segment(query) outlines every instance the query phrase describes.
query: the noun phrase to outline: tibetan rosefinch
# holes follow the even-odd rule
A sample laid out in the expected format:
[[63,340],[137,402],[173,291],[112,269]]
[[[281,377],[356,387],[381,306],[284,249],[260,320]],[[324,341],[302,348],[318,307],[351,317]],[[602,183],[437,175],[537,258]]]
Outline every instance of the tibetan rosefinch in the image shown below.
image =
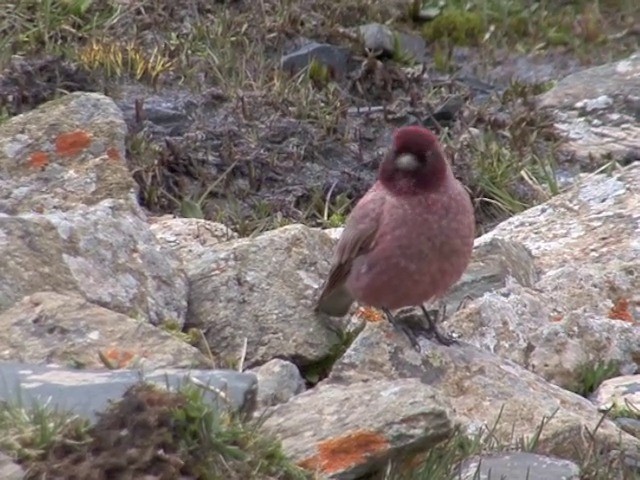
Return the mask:
[[455,178],[436,137],[431,131],[418,126],[402,127],[395,132],[393,144],[379,168],[377,181],[361,199],[350,214],[336,249],[332,267],[315,309],[331,316],[345,316],[354,301],[383,310],[390,321],[408,334],[413,345],[417,346],[417,339],[393,318],[390,310],[420,306],[429,324],[427,332],[433,334],[440,343],[450,345],[454,341],[438,332],[435,322],[424,307],[424,303],[441,297],[461,276],[469,263],[473,247],[475,224],[473,208],[468,194],[462,184]]

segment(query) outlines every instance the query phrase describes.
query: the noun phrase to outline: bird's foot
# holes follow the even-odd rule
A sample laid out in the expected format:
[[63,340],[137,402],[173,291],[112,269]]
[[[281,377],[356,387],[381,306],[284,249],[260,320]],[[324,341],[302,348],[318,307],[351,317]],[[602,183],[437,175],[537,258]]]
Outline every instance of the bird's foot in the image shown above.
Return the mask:
[[441,344],[445,346],[450,346],[455,344],[459,344],[459,342],[451,336],[445,334],[439,331],[437,327],[437,321],[441,321],[445,318],[446,310],[446,304],[443,304],[440,310],[435,311],[435,319],[434,316],[434,312],[429,311],[421,304],[421,309],[428,324],[426,331],[429,336],[434,338]]
[[418,337],[411,327],[406,323],[397,319],[391,312],[389,309],[384,308],[382,309],[386,316],[389,322],[393,325],[396,330],[404,333],[408,338],[411,343],[413,348],[420,352],[420,346],[418,341]]

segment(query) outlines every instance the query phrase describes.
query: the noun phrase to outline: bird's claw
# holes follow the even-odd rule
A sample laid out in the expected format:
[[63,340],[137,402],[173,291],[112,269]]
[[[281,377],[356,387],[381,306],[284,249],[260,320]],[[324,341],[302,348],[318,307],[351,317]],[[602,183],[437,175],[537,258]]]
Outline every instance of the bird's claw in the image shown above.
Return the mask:
[[383,309],[383,310],[389,322],[393,325],[396,330],[404,333],[407,337],[415,349],[420,353],[420,346],[418,341],[418,337],[422,337],[437,341],[440,345],[449,346],[460,343],[456,339],[441,332],[437,327],[437,318],[444,318],[446,308],[442,308],[442,312],[436,312],[436,318],[434,318],[431,312],[427,311],[425,307],[421,306],[422,312],[427,322],[427,326],[421,321],[416,321],[419,317],[410,314],[406,317],[412,317],[414,321],[410,322],[404,320],[393,315],[389,309]]
[[446,311],[446,305],[443,305],[441,311],[436,312],[438,316],[434,319],[431,313],[421,304],[421,309],[427,321],[428,325],[426,331],[428,335],[433,337],[441,344],[445,346],[449,346],[460,343],[456,339],[439,331],[437,327],[437,323],[438,319],[444,319]]
[[383,313],[384,312],[389,322],[393,325],[395,329],[402,332],[406,335],[410,342],[413,348],[420,352],[420,347],[417,336],[411,328],[405,323],[395,318],[391,311],[387,309],[383,309]]

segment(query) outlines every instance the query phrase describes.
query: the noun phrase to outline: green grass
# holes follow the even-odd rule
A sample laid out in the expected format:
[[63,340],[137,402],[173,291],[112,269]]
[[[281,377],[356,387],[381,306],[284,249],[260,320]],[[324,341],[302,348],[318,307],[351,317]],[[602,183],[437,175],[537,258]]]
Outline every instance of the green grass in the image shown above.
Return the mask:
[[618,402],[614,402],[611,408],[608,412],[611,418],[628,418],[638,420],[640,420],[640,405],[635,405],[637,404],[631,402],[626,398],[622,403]]
[[311,475],[291,463],[285,456],[278,442],[265,436],[260,430],[261,420],[255,421],[246,419],[241,416],[222,413],[211,406],[204,398],[202,389],[194,387],[185,387],[180,392],[187,400],[183,407],[174,409],[173,414],[175,422],[176,435],[180,440],[181,451],[200,460],[200,465],[193,470],[200,480],[217,480],[221,478],[274,478],[292,480],[301,480],[310,479]]
[[455,155],[455,164],[472,165],[471,175],[463,179],[470,189],[476,204],[476,214],[480,221],[490,224],[521,212],[560,193],[561,189],[556,174],[557,170],[556,153],[558,142],[552,128],[552,120],[547,113],[537,110],[534,104],[534,96],[550,88],[549,83],[528,85],[515,82],[508,87],[497,101],[503,114],[496,114],[482,107],[475,111],[466,125],[458,126],[443,135],[443,141]]
[[0,450],[8,454],[15,459],[22,462],[36,459],[44,455],[56,442],[65,441],[80,444],[88,442],[88,422],[70,413],[57,410],[49,405],[36,403],[28,404],[20,398],[16,402],[0,402]]
[[[50,53],[70,53],[76,46],[95,34],[109,29],[124,13],[124,9],[115,2],[107,2],[103,0],[18,0],[3,2],[0,6],[0,51],[4,55],[16,54],[21,55],[37,54],[43,51]],[[0,59],[0,61],[7,61],[6,57]]]
[[596,391],[599,386],[606,380],[619,375],[619,366],[617,362],[611,361],[606,362],[602,361],[587,363],[580,366],[578,370],[578,379],[575,384],[570,390],[582,396],[587,397],[592,393]]
[[[612,42],[607,35],[632,25],[633,18],[637,17],[640,7],[632,0],[612,0],[608,1],[588,0],[576,0],[567,2],[514,0],[452,0],[446,2],[440,16],[425,25],[424,35],[432,41],[446,40],[454,45],[475,44],[482,43],[499,47],[507,47],[522,51],[562,45],[579,51],[590,45],[598,45]],[[427,7],[441,4],[437,2],[425,2],[422,6]]]

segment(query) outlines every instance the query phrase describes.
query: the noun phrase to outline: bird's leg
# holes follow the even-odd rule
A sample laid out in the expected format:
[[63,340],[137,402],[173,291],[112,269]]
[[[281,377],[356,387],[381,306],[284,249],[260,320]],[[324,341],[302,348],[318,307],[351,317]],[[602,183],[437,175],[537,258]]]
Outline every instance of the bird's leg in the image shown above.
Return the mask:
[[474,297],[470,295],[466,295],[460,302],[456,310],[456,312],[457,312],[465,307],[466,307],[467,303],[473,300],[475,298]]
[[446,304],[444,304],[440,313],[439,311],[435,320],[431,313],[421,304],[421,309],[427,321],[428,325],[427,332],[432,335],[440,343],[445,346],[448,346],[459,343],[452,337],[444,334],[439,331],[437,327],[437,321],[444,319],[446,312]]
[[385,314],[389,322],[393,325],[396,330],[403,332],[409,339],[413,347],[420,353],[420,346],[418,342],[417,338],[413,331],[406,325],[402,322],[397,320],[393,315],[390,310],[386,308],[382,308],[382,310]]

